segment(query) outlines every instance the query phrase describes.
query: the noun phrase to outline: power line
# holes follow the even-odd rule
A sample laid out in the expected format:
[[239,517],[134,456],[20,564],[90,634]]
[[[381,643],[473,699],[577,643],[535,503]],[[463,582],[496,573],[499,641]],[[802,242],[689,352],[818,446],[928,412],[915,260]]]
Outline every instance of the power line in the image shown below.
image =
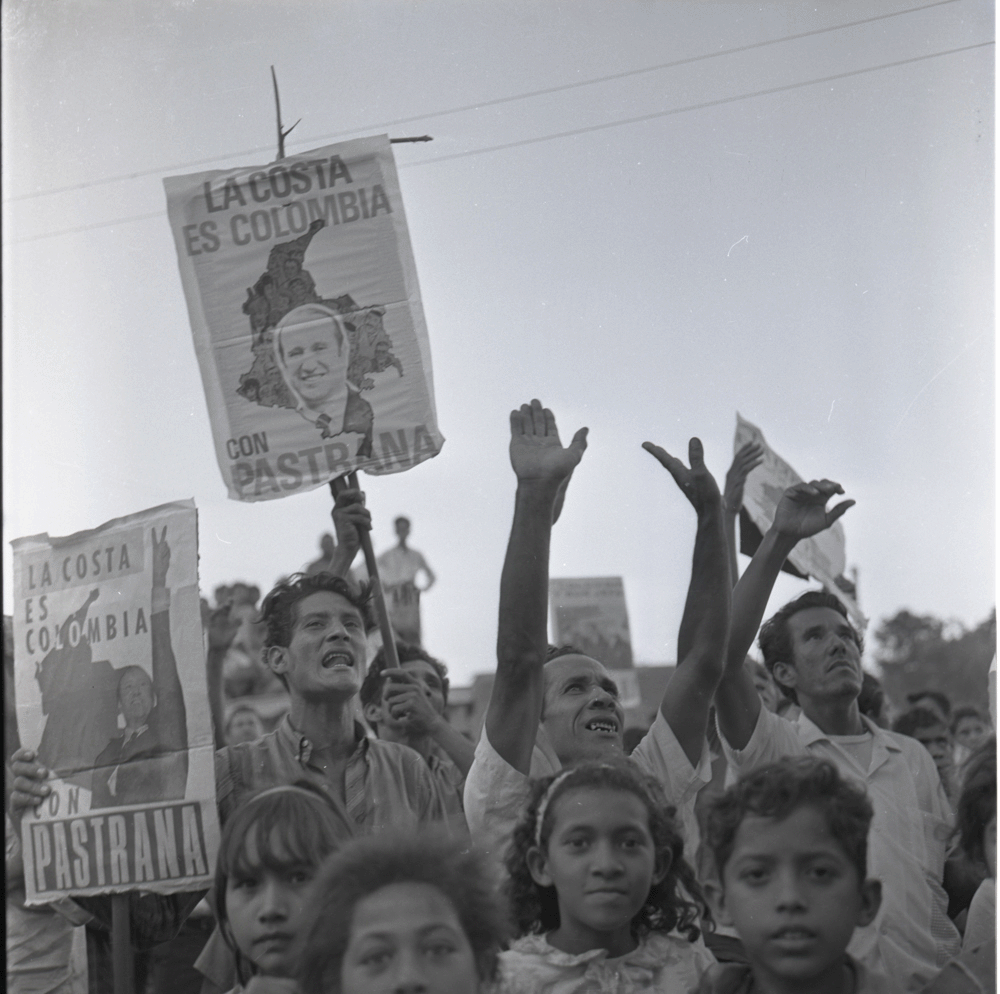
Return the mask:
[[[365,131],[371,131],[499,105],[618,80],[784,43],[855,27],[954,3],[960,0],[938,0],[932,3],[832,26],[721,50],[650,66],[489,100],[329,133],[292,143],[297,147]],[[267,145],[227,155],[189,161],[171,166],[148,169],[10,197],[6,201],[15,202],[117,182],[247,156],[269,151],[273,146]]]
[[[689,105],[630,118],[547,135],[429,158],[417,162],[400,164],[400,170],[535,144],[635,124],[688,112],[700,110],[811,86],[907,65],[990,46],[996,44],[992,40],[967,46],[923,55],[865,68],[752,92]],[[155,213],[95,223],[13,240],[17,244],[105,227],[164,216],[166,212],[160,211]]]
[[546,141],[575,136],[648,121],[691,111],[700,110],[736,102],[742,100],[785,92],[799,88],[830,82],[886,69],[893,68],[947,55],[955,54],[996,44],[990,41],[972,45],[829,76],[700,103],[621,120],[518,141],[435,157],[399,165],[398,169],[404,169],[534,144]]

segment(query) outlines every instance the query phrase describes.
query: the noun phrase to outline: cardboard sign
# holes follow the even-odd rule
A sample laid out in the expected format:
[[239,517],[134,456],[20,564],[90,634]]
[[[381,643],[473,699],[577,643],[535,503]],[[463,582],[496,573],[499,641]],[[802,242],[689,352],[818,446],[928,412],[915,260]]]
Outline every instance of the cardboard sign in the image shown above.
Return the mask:
[[622,577],[598,578],[549,579],[549,592],[553,639],[554,645],[569,644],[611,669],[628,669],[634,666]]
[[[777,506],[786,489],[803,481],[800,475],[768,445],[760,429],[737,414],[737,423],[734,441],[734,454],[748,442],[755,442],[763,448],[763,462],[748,475],[744,487],[743,508],[762,535],[773,523]],[[829,528],[811,537],[799,541],[787,559],[801,575],[812,577],[822,583],[825,588],[840,599],[855,622],[864,628],[868,623],[853,597],[846,593],[837,578],[842,578],[846,567],[845,534],[842,524],[838,520]]]
[[60,539],[42,535],[14,540],[15,699],[20,740],[50,771],[50,797],[21,821],[27,904],[38,904],[69,895],[90,895],[138,890],[167,893],[210,887],[218,845],[213,737],[208,703],[197,577],[197,515],[193,502],[184,500],[114,520],[96,529]]
[[357,469],[379,474],[404,471],[437,454],[444,441],[437,428],[429,344],[399,186],[388,137],[380,136],[331,145],[269,164],[164,179],[168,208],[220,468],[231,498],[244,501],[272,500],[318,487],[335,477]]

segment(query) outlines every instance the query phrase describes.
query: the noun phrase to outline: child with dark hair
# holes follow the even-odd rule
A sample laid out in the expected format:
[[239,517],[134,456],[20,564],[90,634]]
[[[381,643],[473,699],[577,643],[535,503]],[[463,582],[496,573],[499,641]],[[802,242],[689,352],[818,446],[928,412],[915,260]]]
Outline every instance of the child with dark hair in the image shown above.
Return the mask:
[[714,968],[702,983],[701,992],[812,992],[816,994],[884,994],[898,989],[884,977],[865,968],[845,951],[856,927],[872,923],[881,903],[881,884],[867,877],[867,840],[873,809],[863,789],[841,777],[831,762],[809,758],[788,758],[750,772],[714,802],[707,816],[706,841],[715,858],[717,878],[709,887],[715,913],[720,921],[734,926],[744,945],[750,966],[733,963]]
[[397,640],[396,647],[400,668],[388,671],[383,647],[379,649],[371,663],[360,691],[360,698],[365,717],[380,739],[405,745],[418,752],[426,762],[438,786],[450,821],[465,827],[462,799],[465,779],[474,757],[475,746],[451,726],[445,716],[449,687],[446,666],[418,646]]
[[303,994],[396,994],[401,991],[425,994],[477,994],[497,978],[497,955],[510,934],[505,907],[497,895],[497,883],[482,856],[475,850],[429,829],[413,834],[388,833],[351,842],[327,862],[318,877],[308,917],[313,923],[305,938],[298,977]]
[[983,715],[978,708],[971,705],[962,705],[953,710],[950,725],[954,743],[956,769],[960,767],[967,761],[971,754],[987,741],[991,734],[989,718]]
[[714,960],[701,941],[698,921],[707,910],[686,896],[701,900],[701,890],[683,856],[683,840],[659,784],[626,760],[584,763],[533,783],[528,807],[516,830],[505,861],[515,923],[522,936],[502,956],[501,994],[567,994],[595,990],[613,990],[617,993],[691,991]]
[[308,921],[305,910],[319,865],[337,848],[344,833],[330,800],[308,781],[270,788],[250,797],[233,814],[226,825],[220,845],[214,888],[216,913],[223,938],[235,956],[237,983],[234,992],[296,991],[293,978],[296,944]]

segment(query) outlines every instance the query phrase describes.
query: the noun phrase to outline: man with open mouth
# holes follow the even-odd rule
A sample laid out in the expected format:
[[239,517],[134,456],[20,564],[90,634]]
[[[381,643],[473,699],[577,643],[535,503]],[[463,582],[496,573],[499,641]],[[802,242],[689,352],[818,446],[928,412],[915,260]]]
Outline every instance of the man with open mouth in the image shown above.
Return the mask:
[[[568,446],[562,446],[553,414],[536,400],[511,413],[510,459],[517,479],[514,519],[501,580],[496,674],[481,740],[466,781],[465,812],[474,840],[500,860],[527,799],[529,778],[554,774],[561,768],[582,761],[622,755],[624,716],[617,685],[602,663],[569,647],[548,649],[546,631],[550,534],[561,509],[568,482],[586,447],[587,428],[578,431]],[[705,737],[708,709],[721,672],[728,628],[731,592],[722,500],[716,482],[705,467],[701,442],[690,440],[690,468],[651,442],[643,445],[669,471],[698,514],[691,580],[678,640],[677,665],[651,729],[632,754],[632,759],[661,782],[671,803],[676,805],[684,828],[686,851],[694,852],[698,830],[693,809],[696,793],[712,777]]]

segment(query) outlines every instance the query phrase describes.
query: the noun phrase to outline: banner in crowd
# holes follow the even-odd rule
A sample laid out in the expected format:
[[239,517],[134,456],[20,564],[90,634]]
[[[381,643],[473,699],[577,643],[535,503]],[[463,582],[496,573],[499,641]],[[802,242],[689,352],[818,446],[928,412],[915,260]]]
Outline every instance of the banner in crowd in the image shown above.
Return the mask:
[[555,645],[571,644],[582,653],[617,671],[614,675],[624,708],[636,706],[639,701],[639,687],[634,665],[623,581],[621,577],[601,577],[597,578],[578,578],[550,579],[549,588],[552,640]]
[[275,499],[319,487],[331,479],[356,469],[378,474],[400,472],[436,455],[444,441],[437,427],[429,343],[396,170],[388,137],[380,136],[326,146],[269,164],[164,179],[168,208],[220,468],[231,499],[246,501]]
[[[734,453],[751,441],[763,448],[763,462],[748,475],[744,487],[743,510],[752,523],[762,534],[768,530],[773,522],[778,503],[787,488],[803,481],[793,468],[768,445],[761,430],[738,414],[734,443]],[[829,528],[812,537],[799,541],[788,558],[795,575],[810,576],[819,581],[844,604],[855,623],[864,628],[868,623],[851,593],[853,586],[843,576],[846,564],[845,533],[842,524],[838,520]]]
[[15,701],[20,740],[49,771],[50,795],[35,812],[26,812],[21,825],[27,903],[36,905],[67,895],[90,895],[138,890],[167,893],[210,887],[218,845],[213,738],[207,692],[197,574],[197,513],[192,501],[179,501],[111,521],[96,529],[61,538],[40,535],[14,540]]

